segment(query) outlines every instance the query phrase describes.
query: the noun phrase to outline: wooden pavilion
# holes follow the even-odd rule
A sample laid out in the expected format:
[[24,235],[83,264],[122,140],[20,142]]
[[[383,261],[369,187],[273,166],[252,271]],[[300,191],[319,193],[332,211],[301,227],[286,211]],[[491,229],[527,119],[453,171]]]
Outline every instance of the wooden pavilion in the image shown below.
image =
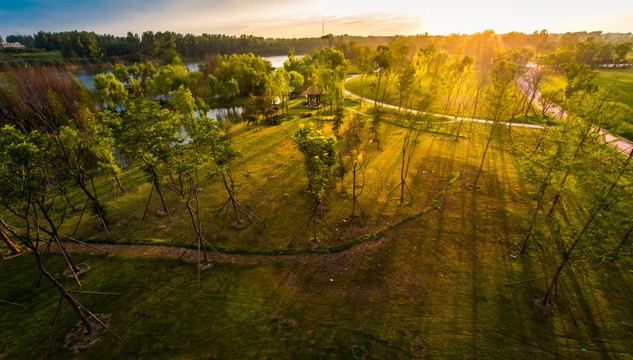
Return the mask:
[[310,87],[300,94],[302,96],[306,96],[308,101],[308,106],[318,106],[322,103],[321,102],[320,98],[321,94],[318,88],[313,84]]

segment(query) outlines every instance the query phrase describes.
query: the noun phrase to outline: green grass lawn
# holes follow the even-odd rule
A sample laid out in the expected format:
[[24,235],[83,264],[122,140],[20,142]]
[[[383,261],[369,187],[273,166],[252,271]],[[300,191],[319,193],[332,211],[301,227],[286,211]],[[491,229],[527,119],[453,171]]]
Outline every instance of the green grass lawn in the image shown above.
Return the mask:
[[59,65],[66,64],[67,60],[62,57],[60,51],[49,51],[51,52],[28,53],[22,54],[18,54],[6,53],[0,52],[0,63],[17,64],[52,65]]
[[[230,257],[230,264],[219,263],[202,273],[202,289],[196,288],[196,266],[181,262],[170,270],[171,259],[148,256],[74,254],[76,261],[89,263],[92,270],[81,276],[82,290],[121,293],[120,297],[77,294],[78,300],[95,314],[111,314],[111,328],[124,339],[120,341],[107,334],[91,348],[75,354],[61,345],[78,320],[65,303],[52,343],[51,359],[139,358],[168,359],[258,358],[263,359],[338,358],[342,359],[477,358],[559,359],[564,358],[627,358],[632,354],[633,314],[632,262],[624,260],[617,265],[576,260],[561,280],[554,303],[554,312],[546,317],[532,307],[532,299],[544,295],[546,278],[508,286],[503,284],[545,276],[555,265],[553,257],[540,255],[535,249],[522,259],[504,255],[509,246],[521,239],[532,204],[523,194],[535,189],[519,174],[517,158],[509,151],[512,140],[532,142],[538,133],[525,129],[512,129],[488,153],[479,190],[473,192],[472,185],[483,148],[482,141],[489,127],[465,122],[461,139],[455,142],[456,123],[440,123],[421,136],[407,181],[415,197],[401,206],[392,192],[399,180],[399,152],[405,127],[383,122],[380,151],[374,142],[364,142],[365,157],[371,157],[366,174],[366,189],[359,201],[366,213],[361,223],[349,220],[350,178],[346,179],[347,196],[342,191],[340,181],[332,180],[324,215],[345,241],[388,227],[383,236],[338,253],[282,256],[243,255]],[[253,225],[240,230],[229,228],[215,241],[220,219],[214,215],[227,197],[217,178],[205,179],[200,191],[204,233],[211,242],[228,248],[262,251],[285,249],[292,235],[307,218],[311,210],[301,156],[285,134],[310,120],[297,115],[311,110],[294,101],[290,119],[278,126],[251,128],[238,124],[233,131],[233,145],[244,153],[232,170],[238,183],[237,196],[270,226],[260,233]],[[1,261],[0,299],[20,303],[20,307],[0,303],[0,359],[26,359],[43,357],[59,296],[46,282],[40,289],[33,289],[38,277],[32,254]],[[156,214],[159,199],[153,198],[148,219],[141,221],[111,209],[111,238],[107,240],[95,217],[86,216],[77,231],[77,238],[126,244],[145,243],[183,246],[195,239],[182,204],[168,191],[168,202],[174,209],[174,222]],[[117,207],[140,216],[150,190],[139,170],[129,168],[123,176],[126,193],[115,196],[110,179],[99,181],[102,198]],[[63,278],[64,260],[53,252],[46,266],[72,289],[77,285]],[[580,196],[568,196],[569,220],[584,212]],[[398,221],[427,208],[440,191],[446,190],[437,207],[397,226]],[[71,234],[80,214],[70,213],[61,232]],[[335,246],[341,242],[320,228],[324,245]],[[309,233],[297,240],[296,248],[308,248]],[[461,179],[446,188],[456,172]]]
[[[261,218],[269,226],[262,233],[253,225],[240,229],[225,227],[218,239],[217,233],[223,216],[215,216],[228,197],[219,177],[203,177],[199,192],[204,235],[214,244],[227,248],[254,251],[285,249],[292,236],[308,218],[312,209],[312,200],[307,191],[307,181],[304,174],[302,155],[295,148],[287,134],[302,125],[314,122],[311,118],[302,119],[293,114],[292,119],[277,126],[261,126],[257,129],[241,124],[233,128],[233,145],[244,154],[233,166],[237,197],[249,206],[249,210]],[[398,205],[397,194],[389,194],[399,183],[399,163],[396,158],[405,128],[384,124],[381,149],[374,143],[365,141],[369,138],[368,124],[365,128],[363,149],[370,160],[365,176],[366,187],[359,201],[365,213],[362,224],[350,221],[351,205],[351,176],[345,178],[343,191],[340,180],[333,178],[325,203],[328,210],[324,217],[340,234],[342,238],[349,239],[390,222],[394,222],[425,206],[452,177],[452,171],[438,171],[436,163],[418,155],[411,166],[410,184],[424,189],[404,206]],[[88,214],[84,216],[75,234],[77,238],[96,242],[147,243],[186,246],[196,239],[183,203],[174,193],[165,190],[167,202],[173,209],[173,223],[166,217],[157,215],[160,205],[159,198],[154,193],[146,219],[141,221],[116,209],[141,217],[150,193],[150,185],[145,182],[145,176],[135,168],[126,171],[122,178],[126,193],[116,195],[114,185],[109,178],[99,178],[99,190],[103,199],[109,202],[110,231],[113,235],[108,240],[97,218]],[[81,215],[83,194],[77,193],[72,198],[78,211],[73,213],[69,212],[60,232],[66,235],[72,234]],[[319,230],[325,246],[332,246],[341,243],[322,226]],[[431,136],[422,138],[418,149],[424,149],[438,139]],[[311,233],[307,232],[296,241],[296,247],[306,247]],[[294,111],[299,113],[310,110],[296,103]],[[433,156],[438,158],[452,156],[441,151]],[[324,121],[324,131],[331,134],[330,124]],[[227,216],[227,225],[234,221],[230,211]],[[342,158],[347,165],[350,161],[349,155]]]
[[[526,209],[518,192],[524,187],[513,168],[511,156],[501,150],[492,152],[484,181],[487,191],[474,193],[469,187],[474,168],[462,161],[475,156],[474,149],[441,136],[430,136],[430,144],[420,149],[437,176],[459,170],[464,177],[452,187],[442,200],[440,208],[387,232],[380,241],[364,243],[344,253],[252,258],[227,265],[220,262],[202,274],[202,289],[196,290],[195,265],[182,263],[170,270],[171,259],[75,254],[77,261],[90,263],[92,270],[82,276],[82,290],[121,293],[120,297],[77,294],[77,298],[92,312],[111,315],[111,327],[124,341],[105,335],[95,346],[76,355],[62,346],[65,336],[78,321],[65,304],[53,340],[50,359],[139,358],[165,359],[260,358],[391,358],[419,358],[423,356],[454,359],[469,358],[625,358],[633,352],[631,341],[633,294],[629,261],[616,266],[577,262],[562,280],[553,314],[545,318],[532,308],[531,299],[543,295],[545,279],[507,287],[506,283],[543,276],[541,259],[535,253],[519,260],[502,254],[522,228],[518,215]],[[39,359],[45,350],[58,298],[56,291],[46,284],[39,290],[33,289],[37,279],[32,255],[26,255],[0,263],[4,279],[0,284],[0,298],[22,304],[18,307],[0,303],[0,359]],[[56,253],[49,260],[48,265],[60,279],[64,262]],[[412,182],[413,189],[422,191],[423,182]],[[435,157],[437,153],[454,154],[450,157]]]
[[[457,115],[471,118],[473,114],[477,88],[468,85],[466,81],[461,87],[455,86],[450,97],[448,95],[448,90],[442,86],[438,88],[434,101],[428,110],[431,113],[443,114],[451,116]],[[368,76],[363,79],[362,96],[369,99],[383,101],[384,79],[379,88],[380,93],[376,96],[377,76]],[[400,100],[397,79],[392,76],[389,82],[384,102],[391,105],[400,106]],[[418,105],[421,99],[415,92],[410,92],[404,99],[402,107],[414,109],[419,109]],[[345,88],[355,94],[361,94],[361,82],[359,77],[345,82]],[[431,75],[427,74],[418,86],[428,95],[431,91]],[[476,117],[481,118],[485,118],[485,108],[482,106],[484,97],[482,92],[479,97],[480,102],[476,111]],[[520,116],[512,120],[515,122],[544,123],[541,119],[527,119]],[[523,99],[522,95],[521,96],[517,88],[515,94],[519,100]]]
[[[599,70],[595,80],[596,85],[601,89],[606,90],[612,88],[614,93],[614,100],[633,108],[633,68],[629,68],[622,70]],[[544,85],[542,90],[553,90],[564,89],[566,85],[566,80],[564,75],[550,75]]]

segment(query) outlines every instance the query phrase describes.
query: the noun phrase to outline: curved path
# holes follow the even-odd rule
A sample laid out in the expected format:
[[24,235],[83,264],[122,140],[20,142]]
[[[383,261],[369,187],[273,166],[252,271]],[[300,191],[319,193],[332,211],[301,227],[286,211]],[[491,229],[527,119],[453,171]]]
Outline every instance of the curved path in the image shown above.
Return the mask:
[[[361,96],[348,90],[344,86],[344,93],[349,96],[369,103],[379,105],[390,109],[417,114],[427,114],[439,117],[443,117],[449,119],[449,122],[468,121],[479,123],[492,123],[492,120],[474,118],[464,117],[454,117],[446,114],[427,112],[422,112],[415,110],[402,107],[400,108],[396,106],[364,97]],[[499,124],[510,125],[514,127],[521,127],[539,129],[543,129],[545,126],[533,124],[503,122],[499,122]],[[353,75],[345,79],[345,83],[360,76],[358,75]]]
[[[528,99],[532,99],[534,104],[542,108],[540,100],[542,95],[540,91],[536,90],[532,84],[531,80],[538,71],[538,66],[530,62],[528,72],[522,76],[517,81],[517,85],[522,92]],[[633,142],[623,138],[621,138],[609,133],[601,128],[599,132],[607,144],[615,148],[623,154],[628,155],[633,151]],[[393,105],[363,97],[348,90],[344,86],[344,93],[354,98],[391,109],[419,114],[424,112],[406,108],[399,108]],[[452,117],[446,114],[432,113],[426,113],[428,114],[440,117],[444,117],[453,121],[468,121],[482,123],[492,123],[492,120],[463,117]],[[550,116],[557,117],[566,117],[567,115],[561,107],[557,105],[553,105],[548,108],[547,112]],[[539,129],[543,129],[545,126],[532,124],[500,122],[502,124],[518,127]],[[354,75],[345,79],[345,83],[359,76],[360,75]]]
[[[532,99],[536,105],[542,108],[541,97],[542,93],[534,88],[532,80],[538,73],[539,69],[537,65],[533,63],[528,63],[529,69],[527,73],[520,77],[517,81],[517,85],[522,92],[528,99]],[[609,133],[601,127],[598,131],[606,143],[615,148],[622,153],[629,156],[633,150],[633,142]],[[566,112],[559,106],[554,104],[547,109],[546,111],[550,116],[567,118]]]

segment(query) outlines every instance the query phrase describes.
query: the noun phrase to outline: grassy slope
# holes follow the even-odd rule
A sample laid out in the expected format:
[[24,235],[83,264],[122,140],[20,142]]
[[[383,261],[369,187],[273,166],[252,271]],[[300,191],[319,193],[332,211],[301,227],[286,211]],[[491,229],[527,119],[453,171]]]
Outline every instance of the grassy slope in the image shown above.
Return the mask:
[[[238,124],[233,131],[234,144],[244,155],[236,162],[233,171],[237,186],[237,197],[249,205],[251,211],[262,218],[269,226],[262,235],[253,225],[237,230],[232,228],[224,229],[218,242],[214,241],[222,218],[214,216],[226,199],[226,193],[219,179],[214,177],[203,181],[200,194],[204,234],[216,244],[231,248],[264,250],[285,248],[293,234],[310,215],[312,205],[310,197],[305,191],[307,184],[304,174],[302,156],[294,147],[286,132],[295,130],[300,124],[308,124],[312,121],[296,118],[273,127],[261,126],[258,131]],[[417,156],[411,167],[412,183],[429,190],[416,195],[409,205],[399,206],[396,200],[398,194],[389,195],[399,182],[398,152],[404,129],[397,126],[385,126],[382,136],[382,151],[373,143],[364,144],[364,151],[371,159],[366,174],[366,188],[359,202],[367,214],[363,219],[364,225],[372,229],[381,224],[398,221],[416,209],[422,209],[451,178],[450,172],[435,176],[423,176],[423,172],[433,174],[432,162]],[[174,208],[174,223],[165,217],[157,216],[156,212],[161,206],[155,193],[146,221],[141,221],[110,208],[112,241],[124,243],[151,243],[185,246],[196,238],[190,227],[189,217],[180,200],[171,192],[165,191],[170,206]],[[128,192],[115,198],[111,182],[100,179],[100,193],[115,207],[138,216],[142,215],[150,189],[142,174],[133,169],[123,175]],[[350,238],[368,232],[357,222],[349,224],[351,180],[349,175],[344,182],[348,194],[341,194],[340,179],[332,179],[326,206],[330,209],[325,216],[334,227],[339,229],[343,238]],[[76,235],[80,239],[106,240],[95,216],[84,216]],[[61,231],[65,234],[72,234],[81,212],[70,213]],[[320,228],[325,245],[337,245],[339,241]],[[297,242],[297,247],[305,247],[310,234],[306,232]],[[435,139],[428,136],[418,145],[421,150]],[[449,154],[439,153],[432,157],[445,157]],[[234,220],[230,211],[227,218],[229,223]],[[307,110],[297,105],[296,112]],[[325,132],[329,133],[329,123],[325,124]],[[368,124],[364,138],[368,138]],[[81,209],[82,204],[77,201],[77,207]],[[347,155],[343,161],[350,163]]]
[[18,54],[0,53],[0,63],[5,62],[9,64],[22,64],[26,63],[28,64],[32,63],[38,65],[36,64],[50,65],[63,64],[67,62],[61,55],[60,51],[51,51],[49,52],[32,53],[22,54]]
[[[423,134],[409,183],[417,198],[409,205],[399,206],[387,194],[395,186],[398,140],[404,129],[384,124],[383,151],[376,154],[367,173],[368,189],[360,201],[369,215],[368,228],[340,227],[348,237],[422,209],[456,171],[463,175],[442,200],[440,208],[387,232],[379,242],[368,242],[338,254],[256,258],[255,264],[219,264],[203,273],[201,290],[196,290],[194,265],[184,263],[168,271],[170,260],[77,254],[77,260],[90,263],[93,269],[82,277],[83,290],[121,292],[122,297],[76,296],[93,312],[112,314],[112,329],[124,338],[122,343],[107,335],[93,348],[73,357],[80,358],[186,358],[413,358],[422,354],[442,358],[526,358],[625,357],[633,351],[630,339],[633,321],[630,263],[599,268],[578,261],[563,278],[553,315],[543,318],[532,310],[531,299],[542,295],[546,281],[541,280],[505,287],[504,283],[543,276],[542,265],[535,252],[523,260],[501,255],[520,236],[528,205],[520,194],[527,185],[519,179],[512,156],[498,148],[490,151],[480,191],[470,190],[481,148],[478,141],[458,141],[443,135]],[[282,132],[296,127],[300,120],[294,120],[279,127],[265,127],[258,131],[236,128],[235,145],[244,151],[243,167],[235,170],[239,180],[253,180],[238,189],[243,199],[272,225],[261,237],[250,229],[232,230],[223,241],[234,246],[267,248],[284,246],[291,232],[308,216],[302,190],[305,186],[299,158]],[[0,263],[5,280],[0,283],[0,299],[22,303],[21,307],[0,304],[0,359],[41,357],[57,302],[55,291],[48,286],[32,291],[36,278],[31,254]],[[113,232],[126,234],[127,241],[146,236],[176,243],[188,243],[186,224],[152,216],[144,225],[113,212]],[[52,358],[67,359],[72,355],[59,345],[77,320],[66,305],[53,340]],[[220,205],[224,196],[212,181],[204,184],[205,215]],[[135,205],[148,191],[144,188],[116,199],[116,205],[139,213],[144,204]],[[332,191],[326,216],[336,223],[339,198]],[[64,260],[53,254],[48,265],[59,277]],[[140,186],[141,175],[127,173],[125,178],[130,189]],[[98,230],[92,219],[79,229],[87,236]]]
[[[615,95],[615,100],[633,108],[633,68],[629,68],[624,70],[600,70],[595,80],[595,82],[600,89],[608,89],[612,87]],[[552,90],[563,89],[566,85],[566,81],[563,75],[551,75],[546,83],[545,82],[544,90]]]
[[[470,89],[464,84],[458,94],[453,93],[450,100],[450,106],[446,108],[447,95],[447,91],[444,87],[438,90],[437,98],[430,108],[429,112],[448,115],[452,116],[456,114],[466,117],[472,117],[474,109],[473,105],[475,100],[476,89]],[[381,84],[381,88],[379,96],[375,95],[376,90],[377,78],[373,76],[363,78],[363,90],[362,94],[365,98],[382,100],[384,84]],[[393,105],[398,106],[400,101],[396,79],[391,79],[387,93],[384,102]],[[345,88],[355,94],[361,94],[361,83],[360,78],[355,78],[345,83]],[[544,124],[543,119],[530,117],[527,118],[520,115],[512,120],[515,122]],[[414,96],[410,96],[404,100],[402,106],[416,109],[419,99]],[[426,92],[430,88],[431,76],[427,75],[421,85]],[[484,109],[480,103],[477,110],[476,116],[479,118],[485,118]],[[483,95],[480,95],[479,101],[483,99]]]

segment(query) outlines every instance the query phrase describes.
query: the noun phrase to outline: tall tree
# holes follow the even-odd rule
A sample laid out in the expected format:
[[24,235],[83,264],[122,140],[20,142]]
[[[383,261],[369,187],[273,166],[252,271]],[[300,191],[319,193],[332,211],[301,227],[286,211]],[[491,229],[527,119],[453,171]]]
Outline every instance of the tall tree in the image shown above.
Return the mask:
[[163,178],[168,172],[168,165],[174,155],[175,148],[173,144],[180,142],[179,130],[180,122],[176,113],[161,109],[157,103],[145,100],[138,100],[129,104],[129,109],[123,114],[115,114],[107,111],[103,115],[107,125],[112,129],[112,133],[115,140],[115,147],[128,164],[139,163],[140,169],[147,175],[152,187],[145,212],[149,206],[151,195],[155,188],[160,198],[163,212],[171,218],[171,214],[162,189]]
[[311,221],[313,222],[313,239],[317,242],[317,219],[320,219],[332,233],[338,237],[325,220],[321,214],[322,205],[328,184],[328,179],[333,167],[336,163],[336,147],[337,141],[334,136],[325,136],[322,132],[311,127],[300,126],[292,135],[293,142],[297,148],[304,156],[304,161],[305,173],[308,180],[308,188],[314,201],[313,209],[309,218],[292,238],[288,246],[291,246],[298,236]]
[[487,152],[498,125],[501,120],[507,115],[508,106],[516,71],[516,64],[508,60],[505,55],[500,53],[494,58],[491,74],[491,84],[486,94],[489,118],[492,120],[488,137],[484,150],[479,168],[473,186],[475,190],[482,172]]

